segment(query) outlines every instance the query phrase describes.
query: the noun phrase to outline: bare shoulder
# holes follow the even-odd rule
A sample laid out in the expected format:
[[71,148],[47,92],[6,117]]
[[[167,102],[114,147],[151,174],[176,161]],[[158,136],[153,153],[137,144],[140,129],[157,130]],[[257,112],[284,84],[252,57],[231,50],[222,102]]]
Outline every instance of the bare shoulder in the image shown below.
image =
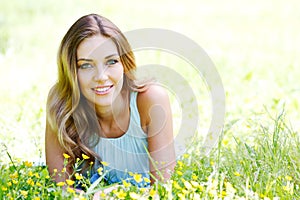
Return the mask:
[[157,84],[152,84],[144,91],[139,93],[137,97],[137,100],[138,106],[142,107],[146,106],[150,106],[154,104],[160,104],[165,102],[163,101],[169,101],[169,99],[166,89],[161,86]]
[[150,122],[150,116],[149,114],[151,109],[155,106],[159,106],[165,110],[169,110],[170,108],[169,97],[167,92],[165,88],[157,84],[151,84],[145,91],[141,92],[138,93],[137,100],[137,105],[139,112],[141,120],[141,125],[143,126],[147,126]]

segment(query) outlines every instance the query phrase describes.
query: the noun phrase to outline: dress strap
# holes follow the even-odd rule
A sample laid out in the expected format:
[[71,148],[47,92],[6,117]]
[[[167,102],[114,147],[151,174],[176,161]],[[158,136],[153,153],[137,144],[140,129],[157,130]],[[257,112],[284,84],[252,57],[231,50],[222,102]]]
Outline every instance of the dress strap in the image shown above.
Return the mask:
[[139,135],[139,137],[144,137],[148,135],[143,131],[143,130],[141,127],[140,114],[137,105],[137,98],[138,92],[134,91],[132,91],[130,95],[130,122],[129,127],[127,132],[130,132],[130,134],[134,133]]

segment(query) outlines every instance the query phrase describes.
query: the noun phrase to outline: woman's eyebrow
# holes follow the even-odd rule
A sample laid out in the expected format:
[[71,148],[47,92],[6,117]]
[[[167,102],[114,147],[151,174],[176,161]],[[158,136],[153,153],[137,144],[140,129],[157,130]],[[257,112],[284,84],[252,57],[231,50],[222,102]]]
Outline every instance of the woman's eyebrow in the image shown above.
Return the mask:
[[92,62],[94,60],[90,59],[84,58],[81,58],[77,59],[77,62],[82,61]]
[[104,58],[107,59],[111,57],[120,56],[116,53],[109,55]]
[[[92,62],[93,62],[93,59],[85,58],[81,58],[77,59],[77,62],[81,61]],[[112,54],[105,57],[105,59],[112,58],[110,57],[120,56],[116,53],[114,54]]]

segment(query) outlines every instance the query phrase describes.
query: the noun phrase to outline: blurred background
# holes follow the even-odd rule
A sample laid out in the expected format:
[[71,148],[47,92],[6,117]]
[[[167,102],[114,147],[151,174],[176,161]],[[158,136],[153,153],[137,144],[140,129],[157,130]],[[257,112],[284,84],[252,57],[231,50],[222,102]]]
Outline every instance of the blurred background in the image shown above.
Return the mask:
[[[248,119],[254,119],[262,113],[278,114],[283,108],[286,112],[288,121],[292,128],[299,132],[300,122],[300,56],[300,2],[296,0],[267,0],[263,1],[253,0],[230,0],[222,2],[215,0],[208,1],[188,0],[183,1],[165,0],[138,1],[66,0],[62,1],[56,0],[35,1],[31,0],[0,1],[0,128],[1,154],[0,160],[8,160],[2,148],[7,149],[11,156],[29,160],[44,161],[44,155],[45,103],[49,89],[56,82],[56,53],[61,40],[68,29],[78,18],[85,14],[96,13],[107,17],[119,27],[124,32],[142,28],[163,28],[178,32],[198,43],[206,52],[214,63],[222,79],[226,95],[226,115],[225,124],[235,121],[242,121]],[[204,81],[194,76],[190,66],[184,67],[179,59],[162,52],[150,52],[137,55],[137,64],[156,63],[174,67],[188,79],[196,91],[200,114],[199,130],[205,130],[209,125],[211,110],[209,91],[206,87]],[[255,134],[252,128],[247,129],[241,128],[236,129],[236,134]],[[180,105],[174,104],[175,110],[174,114],[176,123],[180,117]]]

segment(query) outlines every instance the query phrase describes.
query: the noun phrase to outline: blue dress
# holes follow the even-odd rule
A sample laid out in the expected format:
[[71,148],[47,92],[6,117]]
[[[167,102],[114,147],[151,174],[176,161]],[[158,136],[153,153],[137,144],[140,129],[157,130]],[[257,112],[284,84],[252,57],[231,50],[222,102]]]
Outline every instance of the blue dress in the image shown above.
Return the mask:
[[[105,177],[106,181],[110,184],[117,183],[122,183],[122,180],[125,180],[130,183],[139,187],[147,187],[151,184],[143,178],[150,181],[149,168],[149,157],[147,152],[148,148],[147,135],[141,127],[140,122],[140,118],[137,106],[136,98],[138,93],[136,92],[130,92],[130,120],[127,132],[118,138],[100,138],[99,142],[93,149],[100,157],[104,161],[108,163],[108,166],[102,166],[96,163],[93,169],[94,173],[90,181],[93,182],[99,177],[100,177],[97,171],[98,167],[103,167],[103,172],[106,173]],[[131,174],[136,174],[137,176],[141,176],[140,180],[136,181]]]

